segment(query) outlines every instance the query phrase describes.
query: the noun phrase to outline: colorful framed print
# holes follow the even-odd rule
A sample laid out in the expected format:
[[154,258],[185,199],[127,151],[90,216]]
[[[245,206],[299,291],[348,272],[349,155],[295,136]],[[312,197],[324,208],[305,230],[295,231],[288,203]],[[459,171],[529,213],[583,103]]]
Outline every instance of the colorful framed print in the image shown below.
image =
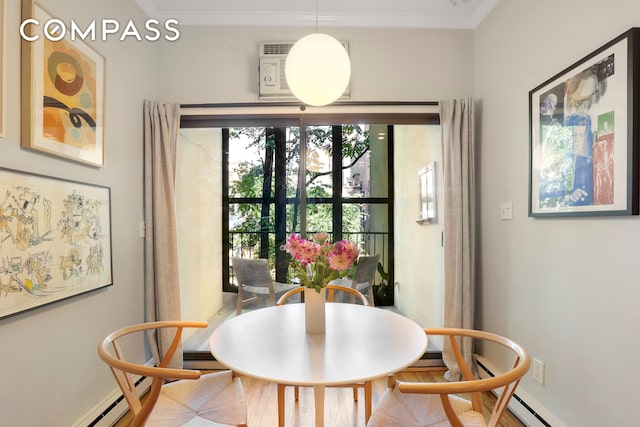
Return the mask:
[[634,28],[618,37],[529,92],[530,134],[529,217],[592,215],[638,215],[638,126],[640,78],[638,62],[640,58],[640,29]]
[[62,25],[47,25],[53,18],[32,0],[23,0],[23,21],[34,18],[41,25],[29,24],[24,27],[25,36],[22,40],[22,95],[23,99],[22,120],[22,146],[94,166],[104,166],[104,58],[78,38],[72,41]]
[[110,199],[110,188],[1,168],[0,169],[0,279],[0,318],[15,314],[113,284],[112,283]]

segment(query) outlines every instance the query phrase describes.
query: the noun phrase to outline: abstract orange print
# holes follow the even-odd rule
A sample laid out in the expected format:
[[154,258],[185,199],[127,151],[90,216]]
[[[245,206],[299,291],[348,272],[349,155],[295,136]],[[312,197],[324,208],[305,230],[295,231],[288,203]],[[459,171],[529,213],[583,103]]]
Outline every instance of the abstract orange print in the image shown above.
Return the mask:
[[44,85],[43,108],[43,137],[82,150],[96,150],[97,92],[96,85],[97,65],[95,61],[73,46],[71,42],[64,40],[53,42],[45,39],[44,46],[44,64],[42,77]]

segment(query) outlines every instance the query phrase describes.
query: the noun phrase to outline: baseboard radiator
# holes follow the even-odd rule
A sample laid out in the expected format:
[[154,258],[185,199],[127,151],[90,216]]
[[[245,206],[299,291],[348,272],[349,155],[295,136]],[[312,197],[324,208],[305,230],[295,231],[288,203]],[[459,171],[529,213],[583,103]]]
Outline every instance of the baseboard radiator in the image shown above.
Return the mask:
[[[509,404],[509,410],[525,424],[529,427],[567,427],[539,403],[520,388],[517,388]],[[480,378],[487,378],[492,377],[501,373],[489,360],[482,356],[478,355],[474,355],[478,374]]]
[[[93,408],[71,427],[111,427],[130,409],[120,389],[121,388],[117,388]],[[138,377],[135,381],[135,385],[138,395],[141,396],[148,391],[151,386],[151,378],[147,377]]]

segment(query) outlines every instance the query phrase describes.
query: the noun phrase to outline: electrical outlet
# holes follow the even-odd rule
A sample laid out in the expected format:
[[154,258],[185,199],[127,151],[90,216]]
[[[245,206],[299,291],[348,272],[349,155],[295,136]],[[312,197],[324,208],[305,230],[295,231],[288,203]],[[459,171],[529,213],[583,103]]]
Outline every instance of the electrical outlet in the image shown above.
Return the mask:
[[544,385],[545,375],[545,367],[543,362],[538,359],[534,358],[533,359],[533,379],[539,383],[539,384]]

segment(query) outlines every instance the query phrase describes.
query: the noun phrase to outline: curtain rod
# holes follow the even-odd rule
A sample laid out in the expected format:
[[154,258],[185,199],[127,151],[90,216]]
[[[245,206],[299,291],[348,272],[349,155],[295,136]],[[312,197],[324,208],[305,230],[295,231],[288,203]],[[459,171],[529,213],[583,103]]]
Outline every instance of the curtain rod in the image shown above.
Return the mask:
[[[266,107],[300,107],[303,111],[307,106],[298,102],[272,102],[233,103],[212,103],[190,104],[181,104],[180,107],[185,109],[192,108],[227,108]],[[359,101],[355,102],[347,101],[339,101],[331,104],[333,106],[436,106],[440,103],[436,101],[427,101],[423,102],[413,101],[401,101],[397,102],[375,101],[367,102]]]

